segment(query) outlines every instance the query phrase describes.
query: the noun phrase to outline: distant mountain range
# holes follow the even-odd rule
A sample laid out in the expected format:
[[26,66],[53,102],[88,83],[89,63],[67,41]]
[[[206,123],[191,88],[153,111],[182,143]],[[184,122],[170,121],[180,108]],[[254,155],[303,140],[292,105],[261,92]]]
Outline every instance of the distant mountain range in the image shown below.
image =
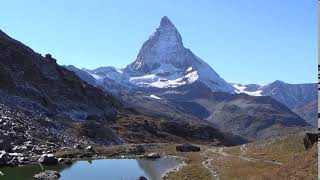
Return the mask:
[[161,117],[168,117],[172,119],[177,119],[176,113],[188,114],[200,119],[207,121],[224,130],[232,132],[250,139],[264,138],[288,132],[287,127],[291,130],[297,127],[306,127],[310,124],[315,125],[317,116],[315,102],[317,102],[316,84],[289,84],[279,81],[263,86],[253,84],[249,85],[245,85],[229,83],[222,78],[206,63],[197,56],[193,54],[191,50],[184,47],[181,36],[176,28],[171,21],[167,17],[163,17],[158,28],[142,46],[135,61],[123,69],[119,69],[112,67],[101,67],[93,70],[83,69],[78,69],[72,66],[66,66],[69,70],[73,71],[84,80],[91,84],[105,89],[113,93],[122,103],[144,112]]
[[317,96],[318,94],[317,89],[317,83],[295,84],[289,84],[278,80],[264,86],[253,84],[246,85],[236,84],[232,84],[236,89],[236,93],[243,93],[254,96],[269,96],[282,103],[303,118],[308,122],[314,126],[317,126],[317,120],[318,122],[317,113]]

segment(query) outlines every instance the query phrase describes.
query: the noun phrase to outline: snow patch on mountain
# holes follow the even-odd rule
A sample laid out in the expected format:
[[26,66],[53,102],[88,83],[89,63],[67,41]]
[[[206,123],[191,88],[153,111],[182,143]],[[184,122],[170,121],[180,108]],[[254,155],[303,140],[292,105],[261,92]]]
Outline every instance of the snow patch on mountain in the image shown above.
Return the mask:
[[183,85],[190,84],[196,81],[199,77],[196,70],[192,72],[190,72],[184,75],[175,73],[168,76],[157,75],[155,74],[150,74],[138,77],[130,77],[130,82],[134,83],[140,86],[150,87],[163,88],[172,88],[177,87]]
[[88,72],[90,75],[98,81],[102,80],[104,78],[100,76],[99,75]]
[[160,100],[163,99],[155,95],[150,95],[151,98]]
[[234,91],[237,93],[243,93],[253,96],[262,96],[262,91],[259,87],[259,89],[255,91],[249,91],[247,90],[247,86],[241,84],[231,83],[236,90]]

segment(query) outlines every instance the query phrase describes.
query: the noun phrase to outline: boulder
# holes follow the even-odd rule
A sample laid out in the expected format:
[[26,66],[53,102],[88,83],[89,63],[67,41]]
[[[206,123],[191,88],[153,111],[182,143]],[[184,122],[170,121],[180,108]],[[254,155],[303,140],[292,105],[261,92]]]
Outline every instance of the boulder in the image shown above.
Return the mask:
[[156,153],[149,153],[143,157],[147,158],[145,159],[158,159],[162,156],[160,154]]
[[58,163],[58,159],[57,158],[52,155],[54,154],[44,154],[39,158],[38,162],[39,162],[46,165],[54,165]]
[[306,150],[310,149],[313,145],[314,143],[318,141],[318,133],[306,133],[303,139],[305,148]]
[[34,179],[41,180],[56,180],[60,178],[60,174],[56,171],[51,170],[47,170],[45,171],[40,173],[33,176]]
[[16,146],[13,148],[12,149],[13,152],[20,153],[24,152],[28,150],[28,147],[25,145],[21,145],[23,146]]
[[6,154],[6,152],[2,150],[1,152],[0,150],[0,165],[5,165],[9,160],[9,156],[7,152]]
[[84,149],[82,145],[80,144],[76,144],[76,146],[75,144],[73,148],[76,149],[83,150]]
[[50,147],[57,147],[58,145],[52,142],[47,142],[46,145]]
[[54,62],[56,62],[56,59],[53,58],[51,54],[46,54],[45,57],[47,60]]
[[62,163],[66,160],[63,158],[58,158],[58,162],[61,163]]
[[200,151],[200,147],[196,146],[186,143],[186,144],[177,145],[176,147],[176,151],[185,152],[196,152]]
[[9,161],[8,161],[6,165],[12,167],[18,166],[19,165],[19,161],[18,157],[14,157]]
[[45,150],[45,149],[38,146],[34,146],[36,147],[33,147],[32,152],[36,154],[42,154]]
[[22,153],[9,153],[9,156],[16,157],[23,157],[25,155]]
[[91,152],[94,152],[94,150],[92,146],[88,146],[84,149]]
[[30,162],[31,161],[30,158],[26,157],[17,157],[19,164],[26,164]]

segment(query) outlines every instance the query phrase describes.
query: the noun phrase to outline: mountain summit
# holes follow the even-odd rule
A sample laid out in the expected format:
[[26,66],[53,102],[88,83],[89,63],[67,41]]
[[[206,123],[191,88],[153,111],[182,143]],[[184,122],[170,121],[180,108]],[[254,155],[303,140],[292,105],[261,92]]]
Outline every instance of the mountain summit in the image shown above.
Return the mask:
[[[164,16],[161,21],[159,26],[156,30],[143,45],[138,54],[137,59],[126,68],[127,71],[140,71],[141,73],[145,73],[158,67],[162,63],[167,63],[179,60],[177,58],[172,56],[172,54],[176,54],[184,48],[181,36],[176,28],[173,24],[168,17]],[[173,59],[168,59],[171,57]]]
[[204,83],[207,86],[213,91],[233,92],[234,88],[219,76],[209,65],[192,53],[191,50],[184,47],[181,36],[177,29],[168,17],[164,16],[161,20],[160,25],[156,30],[142,46],[135,61],[127,66],[123,71],[130,76],[129,82],[141,87],[172,88],[184,85],[191,84],[197,81]]

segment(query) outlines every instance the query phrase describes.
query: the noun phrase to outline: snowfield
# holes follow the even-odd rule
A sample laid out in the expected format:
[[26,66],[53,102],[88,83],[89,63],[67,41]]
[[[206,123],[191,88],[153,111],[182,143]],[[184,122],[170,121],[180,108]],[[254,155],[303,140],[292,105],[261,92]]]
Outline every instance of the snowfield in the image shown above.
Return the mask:
[[237,90],[234,92],[239,93],[243,93],[253,96],[263,96],[261,95],[262,91],[263,90],[258,89],[257,91],[246,91],[246,89],[247,87],[243,85],[239,84],[233,84],[233,87]]

